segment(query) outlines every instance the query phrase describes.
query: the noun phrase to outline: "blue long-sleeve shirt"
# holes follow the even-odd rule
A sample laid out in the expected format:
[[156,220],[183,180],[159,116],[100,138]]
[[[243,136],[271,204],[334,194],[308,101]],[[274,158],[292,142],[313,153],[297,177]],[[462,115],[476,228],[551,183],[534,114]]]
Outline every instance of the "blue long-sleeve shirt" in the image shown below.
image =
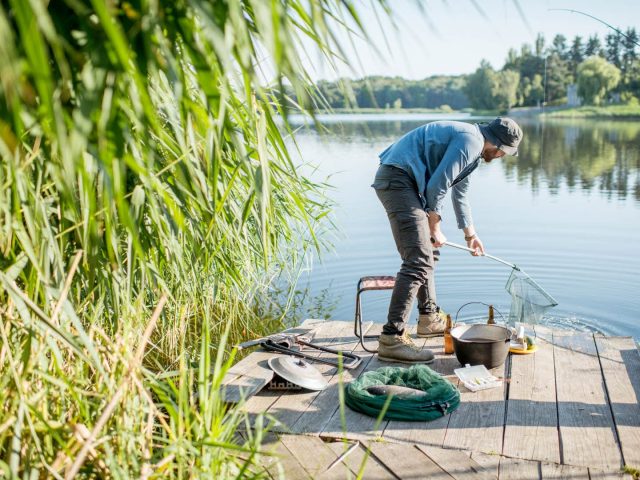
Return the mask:
[[453,206],[459,228],[464,228],[472,224],[471,210],[466,196],[469,185],[468,175],[480,164],[484,138],[477,124],[452,121],[436,121],[421,126],[407,133],[379,155],[381,163],[398,167],[406,171],[416,182],[423,207],[428,212],[435,212],[441,216],[444,198],[448,190],[451,189]]

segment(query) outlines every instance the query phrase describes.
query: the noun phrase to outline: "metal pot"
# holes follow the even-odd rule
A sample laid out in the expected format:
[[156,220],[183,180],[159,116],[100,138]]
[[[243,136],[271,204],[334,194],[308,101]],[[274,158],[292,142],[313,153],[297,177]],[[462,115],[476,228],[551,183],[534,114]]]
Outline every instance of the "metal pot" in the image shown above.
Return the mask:
[[469,364],[473,366],[482,364],[489,369],[502,365],[505,361],[509,351],[509,346],[511,335],[511,331],[504,326],[487,324],[463,324],[455,327],[451,330],[451,334],[453,341],[454,351],[459,362],[463,365]]

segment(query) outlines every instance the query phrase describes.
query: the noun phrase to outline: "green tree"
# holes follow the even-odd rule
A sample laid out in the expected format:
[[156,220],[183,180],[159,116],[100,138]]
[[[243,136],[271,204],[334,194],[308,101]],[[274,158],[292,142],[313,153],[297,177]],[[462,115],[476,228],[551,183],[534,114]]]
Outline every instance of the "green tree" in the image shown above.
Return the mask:
[[548,53],[557,55],[561,60],[568,60],[569,56],[569,50],[567,44],[567,40],[565,36],[561,34],[557,34],[552,40],[552,44]]
[[606,99],[607,94],[613,90],[618,85],[621,76],[619,68],[600,57],[595,56],[587,59],[579,65],[577,82],[578,86],[578,95],[582,98],[585,103],[599,105]]
[[560,55],[553,53],[547,58],[546,67],[546,102],[558,102],[566,96],[567,85],[571,84],[573,80],[569,67],[568,62],[560,57]]
[[575,77],[577,71],[577,67],[584,59],[584,47],[581,36],[577,36],[573,39],[569,54],[569,67],[572,74]]
[[622,64],[622,37],[618,31],[609,33],[605,36],[606,52],[605,59],[612,64],[617,67],[620,68]]
[[492,102],[494,103],[494,107],[502,111],[508,110],[515,105],[518,99],[518,88],[520,80],[520,73],[514,70],[507,69],[495,74],[494,79],[494,84],[492,88]]
[[535,74],[532,79],[526,77],[522,83],[522,93],[523,97],[521,101],[524,105],[540,105],[544,100],[544,92],[543,79],[540,74]]
[[496,73],[488,61],[482,60],[480,65],[473,74],[468,76],[464,90],[473,108],[480,109],[492,109],[497,108],[494,99],[494,94],[496,82]]
[[584,57],[587,58],[595,55],[604,56],[604,53],[600,39],[597,34],[596,34],[589,37],[584,51]]

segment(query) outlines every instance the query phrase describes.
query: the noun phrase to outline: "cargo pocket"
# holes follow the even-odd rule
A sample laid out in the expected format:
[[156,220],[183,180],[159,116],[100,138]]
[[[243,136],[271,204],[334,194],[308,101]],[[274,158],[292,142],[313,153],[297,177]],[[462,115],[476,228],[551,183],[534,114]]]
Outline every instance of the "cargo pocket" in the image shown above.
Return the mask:
[[390,181],[387,179],[378,179],[376,178],[371,186],[372,187],[377,190],[388,190],[390,187]]

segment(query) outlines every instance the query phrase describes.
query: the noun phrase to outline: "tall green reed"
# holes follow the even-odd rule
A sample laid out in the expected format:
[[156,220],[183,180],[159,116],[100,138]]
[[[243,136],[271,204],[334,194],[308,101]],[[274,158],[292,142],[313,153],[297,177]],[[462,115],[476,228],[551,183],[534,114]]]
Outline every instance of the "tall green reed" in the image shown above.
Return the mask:
[[[334,30],[354,28],[364,35],[355,4],[346,0],[205,1],[121,0],[11,0],[0,4],[0,360],[0,471],[9,476],[182,477],[259,477],[261,429],[239,438],[236,429],[247,422],[238,409],[227,409],[219,395],[220,382],[233,357],[226,345],[246,336],[263,333],[282,325],[285,310],[276,318],[259,318],[260,306],[280,272],[293,272],[308,249],[321,249],[320,233],[329,205],[320,186],[299,174],[289,153],[287,112],[308,112],[316,91],[304,65],[304,45],[313,45],[331,63],[340,53]],[[297,104],[284,97],[285,84],[294,91]]]

